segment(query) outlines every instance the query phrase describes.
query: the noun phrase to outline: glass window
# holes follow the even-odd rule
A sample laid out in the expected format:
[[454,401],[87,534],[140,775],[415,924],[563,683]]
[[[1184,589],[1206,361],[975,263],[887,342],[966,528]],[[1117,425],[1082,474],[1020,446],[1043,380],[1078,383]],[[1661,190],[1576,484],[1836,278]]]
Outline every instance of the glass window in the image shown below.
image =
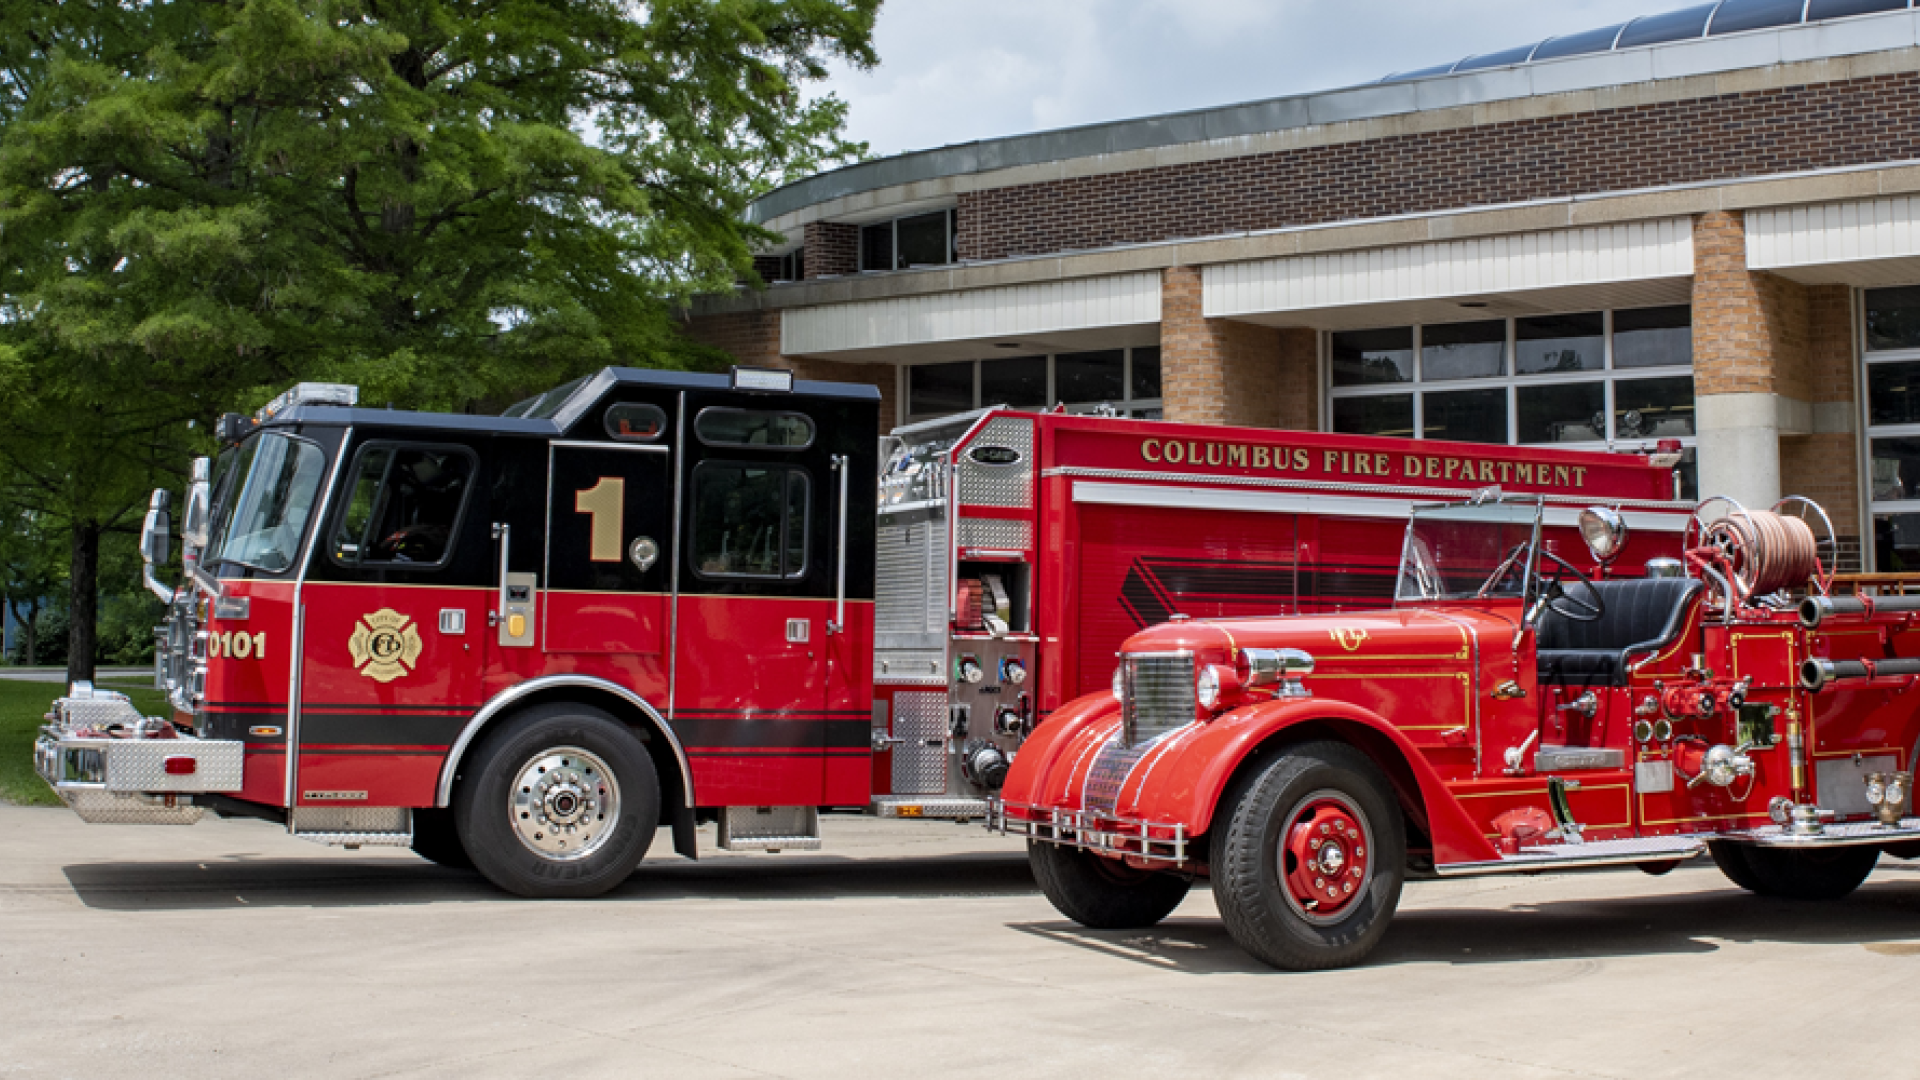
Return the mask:
[[650,442],[659,438],[666,426],[666,415],[662,409],[651,404],[635,403],[617,403],[608,407],[603,424],[609,436],[620,441]]
[[980,365],[980,398],[983,406],[1003,404],[1018,407],[1044,407],[1048,405],[1047,382],[1047,357],[1037,356],[982,361]]
[[1505,374],[1506,325],[1503,319],[1468,323],[1425,326],[1422,331],[1422,378],[1430,381],[1501,376]]
[[1691,436],[1695,433],[1693,379],[1688,377],[1617,381],[1614,386],[1615,406],[1614,419],[1617,439],[1649,439]]
[[1920,438],[1876,438],[1871,441],[1871,497],[1875,500],[1909,500],[1920,499]]
[[1424,394],[1422,401],[1422,429],[1424,438],[1483,443],[1508,443],[1507,396],[1505,388],[1493,388]]
[[862,226],[860,232],[860,258],[859,269],[864,272],[889,270],[894,269],[893,222],[886,222],[875,225]]
[[372,445],[361,450],[351,473],[351,491],[336,524],[330,546],[334,560],[343,565],[406,564],[425,569],[446,563],[475,470],[473,454],[461,447]]
[[1888,573],[1920,570],[1920,514],[1876,514],[1874,518],[1875,540],[1875,571]]
[[974,363],[969,361],[922,365],[909,367],[909,414],[916,416],[928,416],[964,411],[974,408]]
[[791,579],[803,576],[806,570],[810,485],[806,471],[796,468],[706,461],[695,467],[693,489],[693,563],[696,574],[710,578],[737,577]]
[[1131,399],[1157,399],[1162,396],[1161,383],[1161,350],[1157,347],[1132,349],[1131,366]]
[[1558,372],[1595,371],[1604,368],[1604,317],[1601,312],[1524,318],[1515,320],[1515,356],[1516,372],[1523,375]]
[[1125,399],[1124,350],[1116,350],[1062,355],[1055,357],[1055,399],[1068,403],[1120,402]]
[[1909,6],[1906,0],[1810,0],[1805,17],[1808,22],[1874,12],[1905,9]]
[[1883,351],[1920,348],[1920,286],[1868,290],[1865,299],[1866,345],[1867,351]]
[[902,218],[896,222],[898,249],[898,267],[905,268],[910,266],[946,264],[949,260],[948,214],[945,210],[932,213]]
[[275,433],[263,433],[243,445],[232,469],[239,490],[221,500],[209,549],[218,553],[209,563],[226,562],[275,574],[289,569],[299,552],[323,477],[326,456],[314,445]]
[[732,446],[788,450],[801,449],[812,445],[815,429],[812,419],[799,413],[720,408],[707,408],[695,418],[695,431],[701,442],[711,446]]
[[1606,416],[1604,382],[1582,383],[1523,386],[1517,389],[1518,441],[1525,444],[1604,441]]
[[1399,328],[1336,333],[1332,335],[1332,382],[1335,387],[1385,383],[1412,382],[1414,377],[1412,328]]
[[1867,365],[1869,422],[1874,425],[1920,423],[1920,362],[1880,363]]
[[1690,365],[1692,361],[1690,307],[1683,306],[1618,311],[1614,315],[1614,367],[1619,368]]
[[1413,396],[1408,393],[1339,398],[1333,400],[1333,430],[1339,433],[1411,437],[1414,433],[1413,416]]

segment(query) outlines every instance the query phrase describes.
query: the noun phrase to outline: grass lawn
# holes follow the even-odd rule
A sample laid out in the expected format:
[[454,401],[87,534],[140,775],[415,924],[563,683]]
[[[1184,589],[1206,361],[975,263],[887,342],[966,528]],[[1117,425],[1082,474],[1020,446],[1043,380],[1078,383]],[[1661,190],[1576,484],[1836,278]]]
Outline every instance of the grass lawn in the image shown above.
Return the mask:
[[[0,679],[0,800],[20,805],[55,806],[60,802],[33,770],[32,746],[50,702],[65,692],[63,683],[41,683]],[[103,682],[102,687],[127,692],[135,706],[147,715],[164,715],[168,713],[163,692],[152,689],[150,680],[144,684]]]

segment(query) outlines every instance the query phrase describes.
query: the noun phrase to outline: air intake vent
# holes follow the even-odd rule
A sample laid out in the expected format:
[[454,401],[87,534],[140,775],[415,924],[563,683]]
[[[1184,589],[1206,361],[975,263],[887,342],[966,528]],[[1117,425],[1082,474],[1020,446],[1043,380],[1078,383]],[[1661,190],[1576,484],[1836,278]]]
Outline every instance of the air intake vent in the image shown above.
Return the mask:
[[1136,746],[1192,722],[1197,714],[1194,659],[1190,652],[1129,654],[1122,657],[1124,705],[1124,737],[1127,746]]

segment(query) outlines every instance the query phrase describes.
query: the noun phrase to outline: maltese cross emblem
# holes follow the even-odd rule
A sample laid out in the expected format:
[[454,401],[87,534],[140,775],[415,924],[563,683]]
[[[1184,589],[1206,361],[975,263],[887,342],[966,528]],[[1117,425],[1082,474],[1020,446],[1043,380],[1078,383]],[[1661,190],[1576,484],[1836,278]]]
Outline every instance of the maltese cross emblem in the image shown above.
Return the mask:
[[410,673],[424,647],[417,629],[409,617],[389,609],[382,609],[374,613],[362,616],[356,625],[348,643],[354,667],[362,674],[378,682],[386,683]]

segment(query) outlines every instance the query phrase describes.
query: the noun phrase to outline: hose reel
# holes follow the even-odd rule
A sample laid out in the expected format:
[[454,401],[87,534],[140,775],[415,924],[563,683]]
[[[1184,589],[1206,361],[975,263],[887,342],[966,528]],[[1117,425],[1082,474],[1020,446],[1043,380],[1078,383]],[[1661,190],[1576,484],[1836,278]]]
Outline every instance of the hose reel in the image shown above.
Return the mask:
[[[1837,561],[1837,541],[1830,519],[1815,502],[1795,495],[1782,499],[1765,511],[1749,510],[1728,496],[1713,496],[1698,503],[1688,524],[1686,547],[1689,559],[1735,603],[1747,604],[1754,598],[1811,584],[1823,595],[1829,593]],[[1725,503],[1729,511],[1708,523],[1701,512],[1714,502]],[[1824,528],[1825,538],[1816,535],[1812,523],[1815,517]]]

